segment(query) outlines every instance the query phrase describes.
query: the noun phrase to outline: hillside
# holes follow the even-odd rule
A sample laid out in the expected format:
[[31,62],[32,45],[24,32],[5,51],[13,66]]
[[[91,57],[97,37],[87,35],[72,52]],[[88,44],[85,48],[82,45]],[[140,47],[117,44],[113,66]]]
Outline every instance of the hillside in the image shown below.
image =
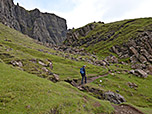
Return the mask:
[[[56,83],[56,84],[44,79],[40,78],[39,78],[34,75],[29,74],[23,71],[20,71],[9,66],[3,63],[0,63],[0,70],[1,68],[0,77],[0,84],[1,82],[0,89],[1,94],[0,97],[0,113],[3,114],[9,113],[10,114],[20,113],[24,114],[28,113],[37,114],[37,113],[44,114],[44,113],[51,114],[61,113],[86,114],[92,113],[105,112],[109,113],[114,110],[113,109],[108,102],[98,100],[86,94],[79,91],[70,85],[64,82]],[[93,106],[98,103],[98,107]]]
[[98,56],[99,59],[104,59],[104,61],[109,61],[111,58],[110,62],[113,63],[120,63],[124,62],[130,64],[132,69],[139,69],[144,70],[147,74],[152,74],[152,25],[152,18],[140,18],[138,19],[134,19],[126,20],[110,23],[105,24],[102,22],[97,22],[91,23],[83,27],[77,29],[73,29],[68,32],[67,37],[67,38],[64,43],[65,45],[75,47],[80,47],[89,52],[93,53]]
[[[104,63],[101,58],[89,53],[82,49],[68,47],[52,46],[45,44],[46,46],[42,45],[43,43],[39,42],[28,37],[20,33],[15,30],[1,24],[0,25],[0,70],[1,68],[0,77],[0,81],[1,85],[0,90],[0,113],[32,113],[36,114],[38,113],[42,114],[49,113],[47,114],[57,113],[66,114],[64,113],[81,114],[86,114],[111,113],[120,114],[120,112],[126,112],[130,109],[130,113],[139,114],[143,114],[142,112],[149,114],[152,114],[152,101],[151,103],[152,93],[151,86],[152,76],[147,74],[147,77],[138,77],[128,72],[132,69],[130,63],[123,64],[119,62],[113,63],[107,61],[106,65],[100,63]],[[81,78],[79,71],[83,65],[86,65],[88,83],[84,85],[79,86]],[[49,68],[49,63],[53,63],[53,69]]]
[[[150,94],[151,84],[152,64],[151,60],[152,56],[151,57],[152,47],[152,18],[141,18],[135,19],[126,20],[110,23],[105,24],[104,22],[96,22],[90,23],[82,27],[77,29],[70,29],[67,35],[67,38],[64,43],[65,45],[70,46],[74,48],[82,48],[86,51],[97,55],[99,60],[106,62],[102,66],[109,66],[110,75],[107,77],[101,77],[95,81],[91,83],[87,84],[87,86],[95,88],[102,88],[103,90],[107,90],[116,91],[127,98],[127,101],[135,105],[143,108],[148,107],[151,109],[151,104],[147,103],[152,97]],[[145,77],[146,79],[139,78],[138,77]],[[147,91],[146,88],[150,88]],[[149,104],[149,106],[145,105]],[[142,72],[142,76],[141,75]]]
[[[67,45],[69,45],[75,47],[80,46],[84,48],[88,51],[93,53],[93,52],[97,54],[98,56],[103,57],[109,56],[111,54],[116,54],[122,58],[126,58],[125,57],[121,57],[125,55],[125,54],[129,54],[125,56],[129,58],[130,54],[128,51],[130,46],[134,46],[135,43],[137,46],[142,46],[142,44],[140,45],[137,43],[145,39],[142,37],[151,37],[152,27],[152,18],[142,18],[140,19],[134,19],[126,20],[110,23],[105,24],[102,22],[97,22],[91,23],[83,27],[77,29],[73,29],[68,32],[67,38],[64,43]],[[151,39],[148,43],[150,43]]]
[[[109,112],[109,113],[113,111],[113,107],[111,106],[109,102],[103,101],[96,99],[85,93],[81,92],[66,82],[61,81],[67,79],[80,78],[79,73],[79,69],[82,65],[86,64],[88,67],[88,73],[93,73],[97,75],[103,72],[99,72],[104,68],[100,68],[84,62],[77,62],[54,55],[42,52],[37,50],[43,50],[47,51],[51,53],[56,53],[55,50],[50,49],[38,44],[32,39],[27,36],[25,36],[20,33],[1,24],[0,25],[0,61],[1,59],[0,68],[1,69],[0,76],[0,81],[1,85],[0,90],[1,95],[0,96],[0,113],[33,113],[76,113],[76,114],[80,113],[89,114],[87,113]],[[53,78],[53,74],[59,75],[60,81],[59,83],[54,83],[49,80]],[[46,66],[43,64],[47,64],[48,60],[52,61],[53,65],[53,71],[47,65]],[[92,71],[92,68],[99,69]],[[99,105],[97,107],[93,106],[97,104]]]

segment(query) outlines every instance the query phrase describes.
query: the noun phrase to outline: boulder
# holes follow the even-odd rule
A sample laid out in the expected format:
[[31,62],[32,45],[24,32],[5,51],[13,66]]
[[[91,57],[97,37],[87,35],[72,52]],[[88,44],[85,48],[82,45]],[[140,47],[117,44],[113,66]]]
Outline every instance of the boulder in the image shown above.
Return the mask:
[[59,75],[55,74],[53,74],[53,78],[55,81],[59,81]]
[[112,51],[118,55],[119,55],[119,51],[117,50],[115,46],[113,46],[112,49]]
[[120,104],[124,102],[126,102],[125,98],[119,94],[109,91],[110,92],[105,92],[103,95],[103,97],[104,99],[109,101],[115,104]]
[[121,63],[119,64],[126,65],[128,64],[122,61],[123,62],[119,62]]
[[104,61],[108,61],[110,63],[118,63],[118,58],[114,57],[116,56],[111,55],[111,56],[106,57]]
[[138,58],[141,63],[146,63],[147,61],[147,59],[142,55],[141,54]]
[[77,83],[73,80],[72,79],[71,85],[75,87],[78,87]]
[[136,57],[135,56],[135,55],[131,56],[130,59],[131,63],[136,63],[138,61]]
[[37,61],[37,59],[33,58],[35,59],[28,60],[31,61],[32,63],[36,63]]
[[132,54],[136,56],[137,59],[139,55],[139,54],[137,50],[133,47],[131,47],[129,48]]
[[140,69],[136,69],[134,73],[136,76],[144,78],[147,78],[148,74],[144,71]]
[[100,60],[99,63],[100,65],[105,66],[108,64],[103,60]]
[[44,67],[41,69],[45,72],[49,72],[49,70],[45,67]]
[[112,63],[118,63],[118,58],[117,58],[114,56],[111,57]]
[[137,88],[139,86],[137,84],[130,82],[128,82],[127,85],[131,88]]
[[146,57],[147,59],[150,58],[151,55],[147,52],[147,50],[143,48],[143,49],[140,50],[140,53]]
[[152,75],[152,65],[147,65],[147,70],[150,72],[148,73]]
[[15,60],[11,61],[11,63],[13,66],[17,66],[22,67],[23,65],[21,61],[13,61]]
[[47,64],[43,63],[42,61],[38,61],[39,64],[45,67],[47,67]]
[[146,65],[144,64],[135,64],[131,65],[131,68],[134,69],[145,69],[146,67]]
[[59,75],[55,74],[52,74],[51,77],[50,75],[48,79],[53,82],[58,82],[59,80]]

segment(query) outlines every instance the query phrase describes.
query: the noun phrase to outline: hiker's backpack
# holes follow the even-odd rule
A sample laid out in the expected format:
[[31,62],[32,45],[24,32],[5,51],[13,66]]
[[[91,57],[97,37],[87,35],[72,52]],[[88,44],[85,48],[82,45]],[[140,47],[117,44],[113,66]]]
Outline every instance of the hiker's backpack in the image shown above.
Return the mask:
[[80,73],[83,74],[84,74],[84,72],[83,68],[80,68]]

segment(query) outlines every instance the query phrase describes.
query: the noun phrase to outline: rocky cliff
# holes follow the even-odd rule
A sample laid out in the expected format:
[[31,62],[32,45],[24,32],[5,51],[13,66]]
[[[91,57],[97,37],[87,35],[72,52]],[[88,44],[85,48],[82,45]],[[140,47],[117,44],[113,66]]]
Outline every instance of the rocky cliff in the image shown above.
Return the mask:
[[60,44],[64,41],[66,37],[66,33],[67,29],[66,20],[53,14],[46,13],[42,13],[37,9],[31,10],[33,11],[29,11],[18,5],[20,4],[14,5],[13,0],[1,0],[0,3],[0,22],[23,33],[23,34],[27,34],[29,36],[42,42],[45,42],[55,44]]

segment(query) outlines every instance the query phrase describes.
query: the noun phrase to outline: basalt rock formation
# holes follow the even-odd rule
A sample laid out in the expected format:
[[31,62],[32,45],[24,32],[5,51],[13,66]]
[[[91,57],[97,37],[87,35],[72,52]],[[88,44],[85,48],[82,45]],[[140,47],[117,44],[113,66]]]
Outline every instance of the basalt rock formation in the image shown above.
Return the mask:
[[[152,63],[152,31],[151,22],[152,18],[147,18],[149,19],[144,18],[146,19],[140,19],[124,21],[117,22],[108,24],[100,23],[92,23],[80,28],[72,30],[67,33],[67,38],[64,43],[66,44],[64,45],[70,45],[74,47],[81,46],[88,50],[93,50],[93,52],[101,53],[105,54],[104,53],[105,50],[109,55],[113,53],[117,54],[120,59],[130,58],[130,61],[133,63],[137,62],[144,63],[148,62]],[[146,25],[144,27],[144,21],[147,21]],[[143,27],[139,24],[143,23]],[[138,24],[138,22],[142,23]]]
[[[106,24],[102,23],[91,23],[83,27],[77,29],[73,29],[67,32],[67,38],[64,43],[65,45],[69,45],[73,47],[79,47],[83,48],[88,51],[102,57],[107,58],[108,56],[115,57],[112,55],[117,55],[118,60],[114,58],[114,60],[118,61],[114,63],[118,63],[121,61],[128,62],[126,63],[131,63],[133,69],[143,70],[147,73],[152,74],[152,18],[141,18],[137,19],[133,19],[120,21]],[[148,76],[144,76],[142,77],[146,77]]]
[[22,33],[27,35],[42,42],[45,42],[55,44],[60,44],[65,40],[66,36],[67,29],[66,20],[54,14],[46,13],[41,13],[38,9],[34,9],[34,10],[29,11],[18,5],[20,4],[15,5],[13,2],[13,0],[1,0],[0,3],[0,22],[1,22],[6,25],[17,30],[18,31],[22,32]]
[[112,51],[118,55],[119,55],[120,58],[125,58],[130,57],[130,61],[133,63],[139,62],[141,63],[145,63],[149,62],[152,63],[152,32],[148,31],[144,31],[146,32],[143,32],[135,38],[134,39],[130,39],[128,42],[123,44],[123,46],[113,46],[111,50]]
[[80,46],[86,43],[88,43],[92,41],[94,39],[92,38],[91,38],[79,40],[80,37],[84,37],[88,35],[88,33],[94,29],[95,28],[95,24],[91,23],[87,25],[81,28],[80,28],[77,30],[73,32],[73,30],[69,30],[67,33],[67,38],[64,43],[65,45],[70,46],[74,46],[72,47],[79,46]]

